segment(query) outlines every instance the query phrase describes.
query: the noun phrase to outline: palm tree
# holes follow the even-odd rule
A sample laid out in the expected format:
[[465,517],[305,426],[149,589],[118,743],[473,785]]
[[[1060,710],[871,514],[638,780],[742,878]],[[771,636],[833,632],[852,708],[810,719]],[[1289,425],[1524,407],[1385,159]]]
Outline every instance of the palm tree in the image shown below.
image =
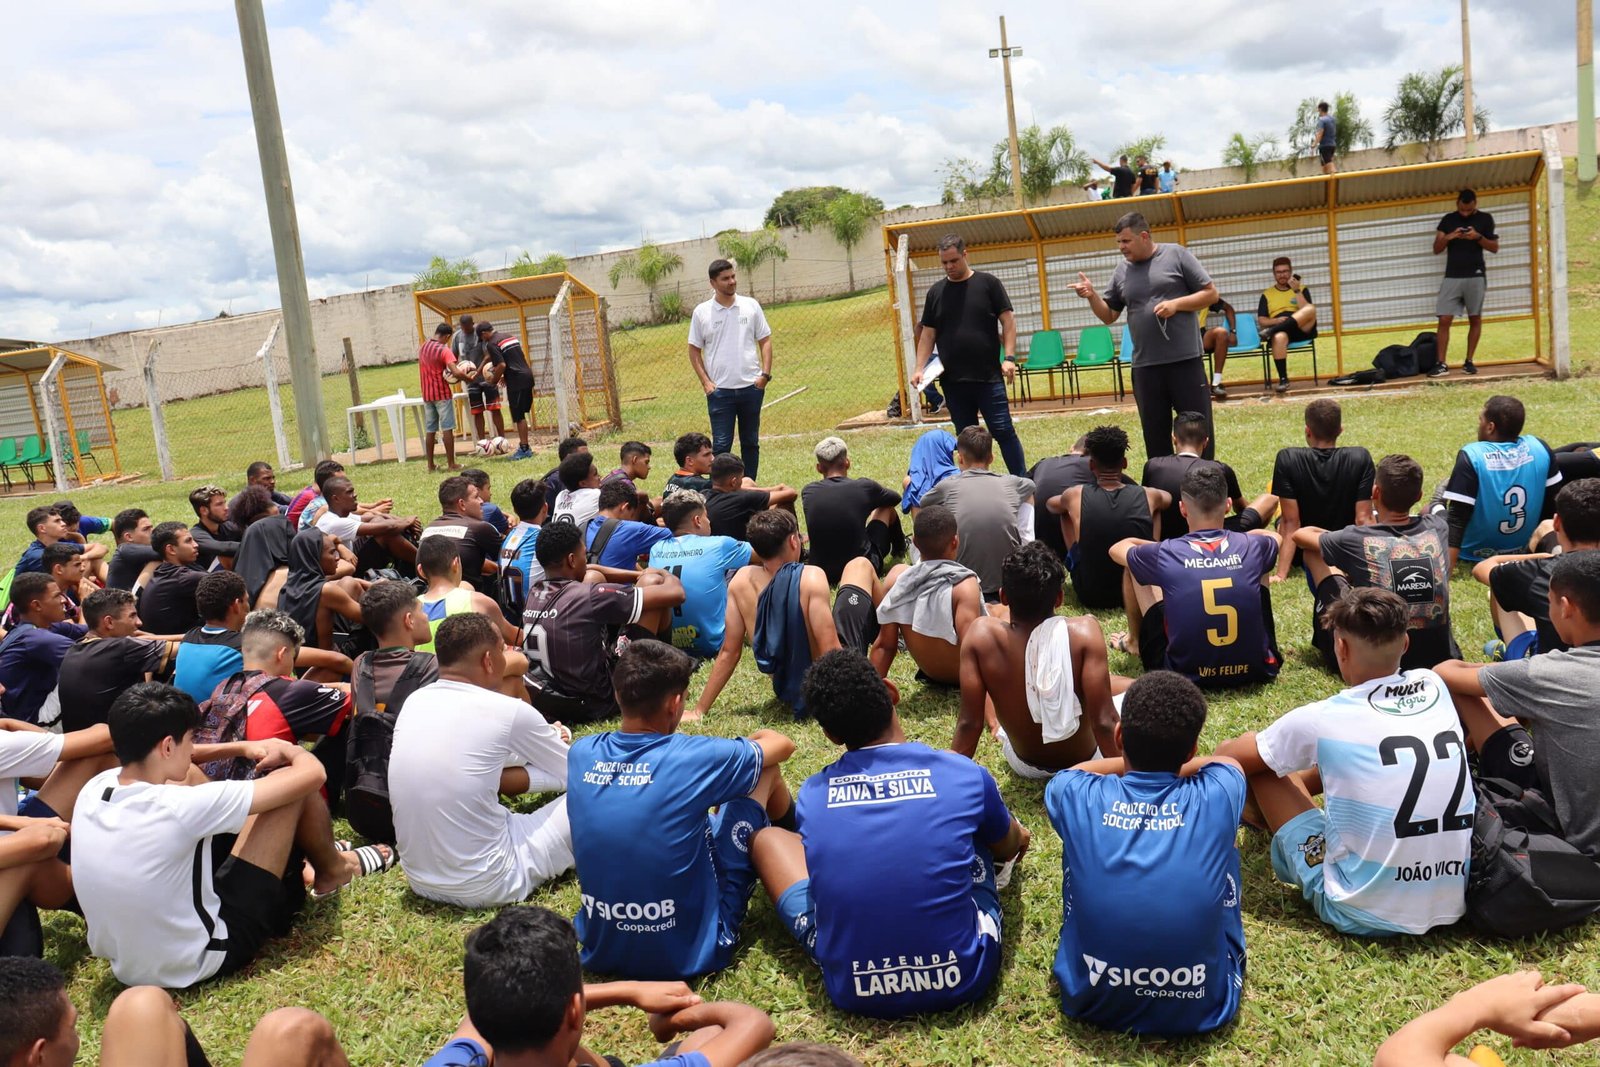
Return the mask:
[[[1073,134],[1066,125],[1058,125],[1046,130],[1035,124],[1027,127],[1019,133],[1018,141],[1022,175],[1021,183],[1024,195],[1029,200],[1043,200],[1057,184],[1084,180],[1087,176],[1089,163],[1088,156],[1077,147]],[[1002,191],[1010,189],[1009,143],[1001,140],[994,148],[991,175],[985,187]]]
[[[1383,147],[1392,150],[1401,143],[1421,143],[1424,147],[1424,159],[1429,162],[1437,158],[1442,141],[1465,128],[1464,86],[1461,66],[1448,66],[1434,72],[1421,71],[1406,74],[1398,84],[1395,98],[1385,111],[1384,121],[1388,131]],[[1486,109],[1476,107],[1474,119],[1479,136],[1488,132],[1489,118]]]
[[[1370,148],[1376,139],[1373,125],[1362,116],[1359,104],[1352,92],[1340,92],[1331,99],[1330,112],[1335,121],[1336,139],[1335,156],[1342,161],[1354,147]],[[1294,121],[1287,132],[1288,154],[1287,160],[1291,173],[1297,173],[1297,167],[1302,157],[1310,155],[1316,142],[1317,106],[1320,98],[1307,97],[1299,103]]]
[[656,244],[646,241],[634,252],[624,256],[612,265],[608,273],[610,283],[614,290],[624,278],[635,278],[647,288],[652,319],[656,316],[655,290],[665,278],[683,267],[683,258],[680,254],[665,252]]
[[768,226],[748,234],[737,231],[727,231],[717,236],[719,251],[734,262],[741,269],[749,272],[753,296],[754,282],[754,272],[764,263],[770,261],[774,263],[773,293],[775,297],[775,263],[780,260],[787,260],[788,252],[776,227]]
[[442,256],[434,256],[427,267],[416,275],[413,284],[414,289],[420,291],[450,287],[474,283],[480,280],[479,268],[472,258],[450,260]]
[[880,212],[882,207],[875,207],[874,199],[858,192],[851,191],[842,194],[821,205],[807,220],[808,225],[823,225],[846,250],[850,292],[855,290],[852,250],[865,233],[868,221]]
[[568,266],[566,258],[559,253],[551,253],[536,262],[530,253],[524,249],[512,264],[509,270],[509,276],[513,278],[529,277],[566,272]]
[[1277,161],[1279,157],[1277,141],[1271,134],[1263,133],[1247,139],[1243,133],[1235,132],[1227,143],[1222,155],[1222,161],[1225,166],[1237,167],[1242,171],[1244,184],[1254,182],[1259,171],[1264,165]]

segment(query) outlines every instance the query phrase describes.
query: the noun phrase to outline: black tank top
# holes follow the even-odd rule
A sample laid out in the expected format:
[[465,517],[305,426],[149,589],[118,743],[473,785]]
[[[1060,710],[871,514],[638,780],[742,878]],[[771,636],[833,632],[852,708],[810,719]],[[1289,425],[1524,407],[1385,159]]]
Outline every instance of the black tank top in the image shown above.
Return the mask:
[[1144,487],[1129,484],[1110,492],[1096,484],[1088,484],[1082,490],[1077,541],[1074,552],[1075,563],[1071,572],[1073,588],[1082,605],[1092,608],[1113,608],[1122,606],[1122,568],[1109,558],[1108,549],[1117,542],[1130,537],[1152,539],[1153,527]]

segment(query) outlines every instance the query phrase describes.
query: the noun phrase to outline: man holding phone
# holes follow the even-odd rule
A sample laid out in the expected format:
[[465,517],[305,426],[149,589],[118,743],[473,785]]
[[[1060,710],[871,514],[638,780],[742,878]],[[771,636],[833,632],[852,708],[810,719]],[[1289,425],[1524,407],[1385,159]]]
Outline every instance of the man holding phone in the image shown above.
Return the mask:
[[1481,319],[1486,287],[1484,251],[1498,252],[1499,243],[1492,215],[1477,209],[1476,196],[1472,189],[1461,189],[1454,211],[1443,216],[1434,235],[1433,254],[1446,253],[1446,271],[1435,305],[1438,322],[1436,342],[1438,363],[1428,376],[1439,376],[1448,372],[1447,357],[1452,322],[1457,315],[1466,314],[1469,325],[1466,356],[1461,369],[1468,374],[1475,374],[1474,357],[1481,333]]

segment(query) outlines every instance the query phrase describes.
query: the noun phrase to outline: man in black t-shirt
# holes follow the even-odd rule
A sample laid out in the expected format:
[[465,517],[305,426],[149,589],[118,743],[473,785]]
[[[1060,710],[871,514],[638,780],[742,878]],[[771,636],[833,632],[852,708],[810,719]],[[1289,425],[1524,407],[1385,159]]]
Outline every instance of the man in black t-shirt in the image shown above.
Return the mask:
[[1096,159],[1091,161],[1112,176],[1113,180],[1112,198],[1124,198],[1132,196],[1137,176],[1129,164],[1127,155],[1121,155],[1117,166],[1112,167]]
[[1136,170],[1139,180],[1138,195],[1153,195],[1157,193],[1160,170],[1143,156],[1137,158]]
[[934,283],[927,292],[917,344],[917,361],[910,385],[918,390],[936,344],[943,367],[945,398],[956,432],[978,424],[980,412],[1012,475],[1021,476],[1027,467],[1023,447],[1012,423],[1006,386],[1014,380],[1016,365],[1016,326],[1010,300],[1001,281],[993,275],[970,269],[963,239],[958,235],[947,235],[939,241],[938,250],[945,277]]
[[821,479],[804,485],[801,494],[810,546],[809,562],[823,569],[831,585],[838,585],[846,565],[854,558],[866,557],[880,576],[885,573],[885,562],[892,553],[895,540],[904,541],[896,510],[901,495],[868,478],[849,478],[851,463],[845,441],[832,435],[819,442],[814,450]]
[[117,549],[107,566],[106,586],[133,591],[147,567],[159,565],[161,558],[150,545],[154,527],[147,513],[143,509],[131,508],[120,512],[114,517],[111,530]]
[[153,529],[151,545],[162,559],[137,599],[138,612],[148,632],[165,635],[181,635],[202,622],[195,598],[197,587],[207,572],[198,566],[199,548],[186,525],[179,522],[164,522]]
[[1311,637],[1329,671],[1338,675],[1333,632],[1323,625],[1323,612],[1350,587],[1377,587],[1397,593],[1407,604],[1409,645],[1401,660],[1402,669],[1430,668],[1445,660],[1461,658],[1450,628],[1448,522],[1440,512],[1411,516],[1410,509],[1421,499],[1423,476],[1421,465],[1406,455],[1388,455],[1377,466],[1372,500],[1377,522],[1330,531],[1306,524],[1294,534],[1294,543],[1303,550],[1302,560],[1315,589]]
[[506,403],[511,420],[515,423],[519,440],[519,448],[509,457],[514,460],[532,458],[527,419],[533,403],[534,376],[519,339],[512,336],[498,334],[491,323],[484,322],[477,324],[477,333],[484,352],[494,351],[503,370]]
[[1474,358],[1481,332],[1481,319],[1486,287],[1484,251],[1498,252],[1499,242],[1493,217],[1488,212],[1478,211],[1476,193],[1470,189],[1461,189],[1454,211],[1443,216],[1434,233],[1433,254],[1446,253],[1445,275],[1436,302],[1437,327],[1436,348],[1438,361],[1430,376],[1447,373],[1447,355],[1453,318],[1464,313],[1469,323],[1466,357],[1461,368],[1469,374],[1476,373]]
[[421,539],[436,536],[446,536],[457,542],[463,576],[480,592],[493,598],[498,594],[498,570],[502,537],[492,525],[482,519],[482,501],[477,487],[462,476],[451,476],[441,482],[438,492],[443,514],[422,530]]
[[[1566,483],[1556,497],[1552,532],[1535,531],[1535,555],[1496,555],[1477,564],[1472,571],[1475,579],[1489,586],[1491,613],[1500,645],[1495,658],[1513,658],[1568,648],[1550,619],[1549,590],[1550,573],[1559,556],[1548,553],[1556,549],[1563,555],[1577,551],[1600,550],[1600,479],[1585,479]],[[1537,634],[1537,642],[1530,648],[1515,639],[1531,631]]]
[[64,730],[72,732],[107,722],[110,706],[123,691],[136,683],[164,679],[174,658],[176,642],[133,636],[142,626],[131,592],[109,588],[97,591],[86,599],[83,606],[84,623],[90,631],[84,640],[68,649],[62,661],[58,689]]
[[198,563],[207,569],[225,565],[231,567],[239,548],[240,532],[228,520],[228,499],[224,490],[214,485],[206,485],[191,491],[188,498],[197,522],[189,529],[199,548]]
[[746,527],[751,516],[769,508],[782,508],[792,512],[798,493],[792,488],[782,484],[769,487],[745,486],[745,467],[740,457],[730,453],[724,453],[713,460],[710,474],[712,485],[705,495],[705,507],[712,535],[729,537],[742,541],[746,540]]
[[1205,416],[1197,412],[1180,412],[1174,421],[1173,430],[1174,455],[1153,457],[1146,462],[1141,479],[1142,486],[1163,490],[1173,501],[1162,514],[1160,536],[1163,541],[1187,535],[1191,527],[1179,508],[1183,478],[1195,464],[1217,466],[1223,473],[1231,511],[1223,521],[1226,531],[1243,533],[1263,528],[1272,520],[1278,505],[1277,497],[1266,492],[1248,502],[1244,500],[1236,473],[1227,463],[1201,458],[1209,443],[1209,424]]
[[1337,442],[1342,430],[1342,411],[1336,400],[1320,399],[1310,402],[1304,411],[1306,447],[1281,448],[1275,460],[1270,488],[1279,497],[1280,554],[1273,582],[1285,580],[1300,554],[1294,546],[1294,533],[1302,526],[1313,526],[1328,530],[1339,530],[1354,525],[1367,525],[1373,521],[1372,492],[1375,472],[1371,455],[1362,446],[1339,446]]

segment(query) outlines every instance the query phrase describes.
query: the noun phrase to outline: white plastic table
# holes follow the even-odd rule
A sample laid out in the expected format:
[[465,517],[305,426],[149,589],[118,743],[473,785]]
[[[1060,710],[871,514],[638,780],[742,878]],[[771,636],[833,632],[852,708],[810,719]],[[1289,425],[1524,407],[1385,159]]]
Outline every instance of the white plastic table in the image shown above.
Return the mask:
[[[423,439],[425,435],[422,411],[425,402],[420,398],[408,398],[403,389],[393,394],[368,403],[346,408],[347,433],[352,464],[356,455],[355,432],[355,416],[359,414],[371,414],[372,437],[379,461],[384,460],[383,437],[377,415],[381,413],[386,416],[395,445],[398,463],[407,462],[407,435],[404,424],[406,411],[410,411],[416,426],[418,439]],[[452,394],[456,408],[458,430],[463,425],[461,409],[466,394]]]

